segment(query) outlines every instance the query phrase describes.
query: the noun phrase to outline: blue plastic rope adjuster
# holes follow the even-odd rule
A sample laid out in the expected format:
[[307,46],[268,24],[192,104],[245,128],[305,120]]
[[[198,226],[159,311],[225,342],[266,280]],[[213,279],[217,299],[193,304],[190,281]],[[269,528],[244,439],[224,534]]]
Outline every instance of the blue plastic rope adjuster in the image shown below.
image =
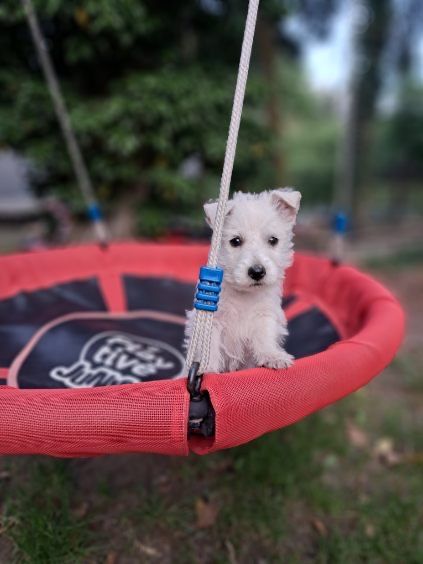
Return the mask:
[[214,312],[218,309],[218,303],[221,290],[221,285],[223,278],[223,270],[217,267],[216,268],[204,266],[200,268],[199,278],[194,303],[194,307],[199,310]]
[[333,231],[337,234],[341,235],[345,235],[348,229],[348,219],[347,215],[343,212],[342,211],[338,211],[334,216],[333,221]]
[[94,203],[94,204],[89,205],[87,209],[89,219],[93,222],[97,222],[101,221],[103,217],[102,214],[101,210],[98,204]]

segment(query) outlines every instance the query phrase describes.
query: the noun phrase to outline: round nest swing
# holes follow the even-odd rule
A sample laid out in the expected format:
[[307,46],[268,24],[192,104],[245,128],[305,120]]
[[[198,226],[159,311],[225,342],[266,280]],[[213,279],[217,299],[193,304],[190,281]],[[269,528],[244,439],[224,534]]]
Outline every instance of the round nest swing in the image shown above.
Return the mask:
[[[297,254],[284,284],[285,296],[282,303],[288,320],[289,335],[285,348],[297,359],[290,369],[276,370],[257,368],[224,374],[198,373],[200,352],[191,345],[186,358],[191,370],[186,374],[182,347],[186,309],[190,309],[200,265],[207,263],[207,272],[212,275],[217,266],[224,213],[229,190],[259,0],[250,0],[221,185],[217,215],[210,251],[206,245],[162,245],[142,243],[104,244],[105,230],[85,165],[76,140],[31,0],[21,0],[75,171],[100,244],[0,257],[0,454],[40,454],[64,457],[92,456],[111,453],[148,452],[171,455],[204,454],[240,445],[261,435],[293,423],[365,385],[388,365],[399,347],[405,327],[401,306],[384,287],[358,270],[323,258]],[[213,311],[200,311],[196,321],[209,322]],[[211,308],[210,300],[202,310]]]
[[190,399],[184,376],[182,346],[185,309],[190,308],[199,267],[207,257],[208,247],[203,245],[164,245],[127,243],[111,245],[106,251],[95,245],[4,257],[0,261],[0,374],[10,384],[0,388],[0,454],[36,453],[67,457],[86,456],[108,453],[151,452],[172,455],[185,455],[192,451],[203,454],[239,445],[269,432],[290,424],[364,386],[391,361],[402,339],[404,323],[402,309],[393,296],[376,281],[352,267],[334,264],[326,258],[296,254],[294,264],[287,272],[284,303],[290,334],[286,348],[298,359],[290,369],[276,370],[260,368],[224,374],[205,374],[201,389],[208,393],[214,411],[215,431],[212,437],[188,435]]

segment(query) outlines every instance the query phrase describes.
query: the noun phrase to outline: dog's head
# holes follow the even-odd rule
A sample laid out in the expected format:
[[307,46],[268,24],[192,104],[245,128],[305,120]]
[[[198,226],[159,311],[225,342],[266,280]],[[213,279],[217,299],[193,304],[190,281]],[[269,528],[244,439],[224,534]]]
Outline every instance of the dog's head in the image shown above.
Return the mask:
[[[290,265],[292,260],[292,236],[301,197],[300,192],[290,189],[276,189],[257,194],[235,193],[233,199],[228,201],[224,225],[222,245],[219,258],[219,264],[224,270],[224,278],[226,283],[239,290],[245,291],[273,285],[279,285],[286,267]],[[217,211],[217,202],[205,204],[206,220],[213,230]]]

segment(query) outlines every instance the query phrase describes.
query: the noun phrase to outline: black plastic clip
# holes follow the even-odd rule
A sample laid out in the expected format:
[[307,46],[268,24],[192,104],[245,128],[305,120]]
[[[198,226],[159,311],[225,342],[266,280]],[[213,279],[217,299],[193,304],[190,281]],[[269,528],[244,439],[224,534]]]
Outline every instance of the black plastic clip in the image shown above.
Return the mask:
[[201,389],[202,377],[203,375],[198,373],[200,364],[199,362],[193,362],[190,368],[188,375],[187,388],[189,392],[192,400],[193,398],[201,394],[200,389]]
[[189,370],[187,384],[187,388],[190,394],[189,418],[188,429],[189,434],[194,434],[201,435],[205,437],[209,437],[214,435],[215,425],[215,414],[208,392],[201,392],[201,385],[203,375],[198,373],[199,369],[199,362],[194,362]]

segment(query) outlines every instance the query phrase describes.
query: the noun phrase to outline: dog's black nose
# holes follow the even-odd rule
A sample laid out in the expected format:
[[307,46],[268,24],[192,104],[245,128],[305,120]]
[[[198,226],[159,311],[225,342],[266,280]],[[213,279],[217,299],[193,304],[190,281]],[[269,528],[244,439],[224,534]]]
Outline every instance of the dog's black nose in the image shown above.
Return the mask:
[[265,276],[266,272],[264,266],[256,264],[257,265],[254,265],[248,269],[248,273],[249,277],[256,281],[260,280]]

